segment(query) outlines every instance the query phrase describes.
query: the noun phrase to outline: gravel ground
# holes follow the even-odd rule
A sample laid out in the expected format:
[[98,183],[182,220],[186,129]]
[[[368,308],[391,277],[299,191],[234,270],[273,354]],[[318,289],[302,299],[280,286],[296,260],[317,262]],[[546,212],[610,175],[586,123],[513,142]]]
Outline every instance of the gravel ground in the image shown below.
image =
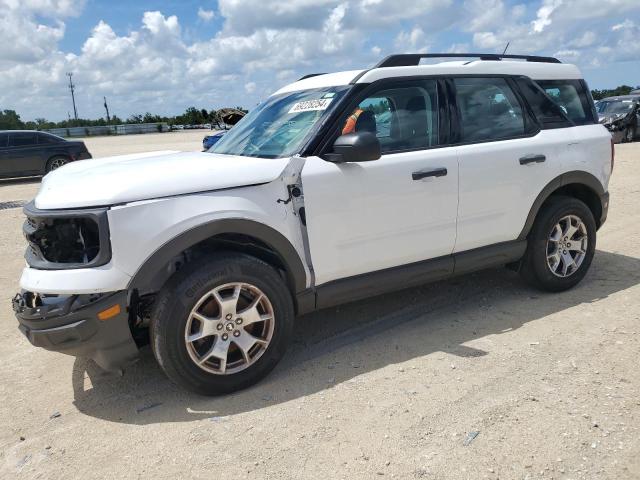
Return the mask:
[[[590,273],[578,287],[562,294],[544,294],[526,287],[512,271],[496,269],[311,314],[299,319],[293,348],[267,380],[246,391],[216,399],[191,395],[173,386],[159,370],[148,347],[142,350],[142,359],[121,377],[103,373],[89,362],[31,347],[19,332],[8,301],[17,289],[24,247],[20,227],[23,220],[20,209],[0,210],[0,361],[0,478],[187,478],[372,479],[640,479],[640,371],[637,360],[640,347],[640,144],[617,146],[617,161],[612,181],[610,218],[598,235],[598,247]],[[198,150],[203,132],[88,139],[87,143],[94,156],[135,151],[169,149]],[[30,199],[37,190],[37,181],[0,183],[0,201]]]

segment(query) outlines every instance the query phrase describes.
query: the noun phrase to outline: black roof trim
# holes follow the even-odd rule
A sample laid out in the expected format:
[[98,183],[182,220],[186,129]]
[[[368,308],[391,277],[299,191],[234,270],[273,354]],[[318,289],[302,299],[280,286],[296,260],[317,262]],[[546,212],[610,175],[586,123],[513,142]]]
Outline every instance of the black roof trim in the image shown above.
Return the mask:
[[322,75],[324,75],[327,73],[312,73],[303,76],[296,81],[300,81],[309,78]]
[[556,58],[550,57],[523,55],[517,55],[505,54],[507,55],[485,53],[487,54],[471,53],[431,53],[427,54],[396,54],[388,56],[379,62],[374,68],[394,67],[405,66],[417,66],[423,58],[470,58],[477,57],[481,60],[495,61],[499,61],[503,59],[518,59],[525,60],[529,62],[550,63],[562,63]]

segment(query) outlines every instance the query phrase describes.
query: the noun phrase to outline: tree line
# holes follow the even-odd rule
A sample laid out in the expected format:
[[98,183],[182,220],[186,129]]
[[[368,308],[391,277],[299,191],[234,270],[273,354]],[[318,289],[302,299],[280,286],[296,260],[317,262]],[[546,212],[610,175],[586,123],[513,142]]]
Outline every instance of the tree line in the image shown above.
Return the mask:
[[640,86],[634,87],[636,88],[626,85],[616,87],[615,89],[609,89],[599,90],[597,89],[591,90],[592,95],[594,100],[600,100],[607,97],[624,95],[628,95],[631,91],[636,90],[640,90]]
[[[32,121],[23,121],[15,110],[0,110],[0,130],[42,130],[46,129],[80,127],[114,125],[125,124],[159,123],[163,122],[172,125],[197,125],[216,122],[215,109],[208,111],[205,109],[198,109],[194,107],[189,107],[183,114],[172,116],[164,116],[153,114],[148,112],[143,114],[133,114],[124,120],[116,115],[111,115],[108,124],[106,118],[92,119],[70,119],[57,122],[53,122],[43,118],[37,118]],[[248,111],[240,107],[236,107],[237,110]]]
[[[116,115],[111,115],[109,123],[106,118],[92,119],[70,119],[57,122],[53,122],[43,118],[37,118],[32,121],[22,121],[19,114],[13,110],[0,110],[0,130],[38,130],[60,128],[115,125],[122,124],[159,123],[163,122],[172,125],[196,125],[216,122],[215,109],[208,111],[204,108],[188,107],[184,113],[174,116],[164,116],[153,114],[149,112],[142,114],[133,114],[124,120]],[[627,85],[622,85],[612,89],[595,89],[591,91],[594,100],[599,100],[610,96],[627,95],[633,90],[640,90],[640,86],[634,87]],[[386,105],[382,104],[372,105],[370,109],[385,111]],[[235,107],[239,110],[248,111],[240,107]]]

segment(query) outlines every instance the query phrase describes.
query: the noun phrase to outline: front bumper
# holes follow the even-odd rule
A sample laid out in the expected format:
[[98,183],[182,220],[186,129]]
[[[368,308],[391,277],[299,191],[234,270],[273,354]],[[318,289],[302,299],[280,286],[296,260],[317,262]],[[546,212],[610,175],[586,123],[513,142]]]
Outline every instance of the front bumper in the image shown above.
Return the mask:
[[[107,294],[71,295],[45,298],[44,302],[34,302],[34,294],[30,292],[23,292],[16,295],[13,300],[13,307],[21,331],[34,346],[75,356],[92,358],[99,366],[108,371],[118,371],[137,360],[138,350],[129,328],[128,299],[126,290]],[[98,313],[116,305],[119,305],[119,313],[105,320],[98,320]]]

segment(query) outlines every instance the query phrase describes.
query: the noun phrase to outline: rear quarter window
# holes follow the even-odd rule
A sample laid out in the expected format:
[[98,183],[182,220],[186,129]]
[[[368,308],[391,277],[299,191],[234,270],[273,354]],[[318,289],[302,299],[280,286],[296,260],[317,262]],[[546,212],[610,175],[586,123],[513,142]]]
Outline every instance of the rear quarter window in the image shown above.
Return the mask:
[[38,144],[43,145],[59,144],[65,141],[61,138],[51,135],[40,133],[38,135]]
[[593,111],[593,103],[589,92],[585,82],[577,80],[537,80],[536,82],[545,92],[563,111],[576,125],[581,125],[597,123]]

